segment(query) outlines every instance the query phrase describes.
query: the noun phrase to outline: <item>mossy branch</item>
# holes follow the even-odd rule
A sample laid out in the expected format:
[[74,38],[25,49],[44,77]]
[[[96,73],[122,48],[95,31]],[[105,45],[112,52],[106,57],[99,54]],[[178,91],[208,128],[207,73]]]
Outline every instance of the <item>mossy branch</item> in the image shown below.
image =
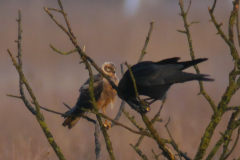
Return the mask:
[[153,126],[153,125],[146,115],[145,113],[140,113],[144,122],[146,126],[150,132],[154,139],[157,143],[159,147],[163,152],[163,155],[170,160],[175,160],[174,154],[171,151],[166,145],[164,141],[161,139],[156,130]]
[[124,108],[123,112],[126,116],[132,123],[135,127],[136,127],[141,131],[145,130],[143,128],[143,127],[140,126],[136,121],[134,116],[130,116],[129,112],[125,111],[125,110]]
[[[21,10],[19,10],[19,17],[17,21],[18,23],[18,40],[16,41],[18,45],[18,54],[17,59],[18,57],[18,64],[21,71],[22,69],[22,59],[21,61],[22,53],[22,49],[21,45],[22,37],[22,29],[21,24],[22,19]],[[19,77],[19,88],[20,94],[25,105],[28,109],[33,115],[36,115],[36,109],[33,108],[35,107],[32,107],[26,98],[23,87],[23,82],[20,76]]]
[[27,80],[24,75],[21,69],[15,60],[9,49],[7,50],[13,62],[13,64],[17,70],[21,79],[23,83],[26,87],[33,101],[36,108],[36,116],[37,120],[41,127],[45,135],[46,136],[49,143],[52,147],[56,154],[60,160],[65,160],[65,158],[56,142],[55,141],[49,129],[48,128],[47,123],[45,121],[44,117],[40,111],[40,107],[36,98],[30,86],[27,81]]
[[137,147],[136,147],[131,144],[130,144],[133,148],[138,154],[141,158],[142,157],[143,160],[148,160],[148,157],[147,159],[146,155],[143,154],[141,150]]
[[[225,143],[225,150],[226,148],[226,147],[229,143],[229,141],[233,131],[240,125],[240,123],[237,121],[236,120],[237,115],[239,114],[240,108],[238,110],[233,113],[232,114],[231,118],[230,119],[226,130],[224,134],[222,134],[222,135],[211,151],[207,157],[206,160],[211,160],[216,153],[223,143]],[[225,153],[222,157],[223,157],[227,154]]]
[[[69,37],[74,46],[75,47],[89,72],[90,79],[89,86],[89,93],[91,97],[91,101],[95,112],[98,112],[98,110],[96,106],[96,103],[93,90],[93,83],[94,83],[92,70],[90,65],[89,65],[88,61],[106,78],[113,87],[115,89],[117,89],[117,86],[111,81],[109,76],[105,75],[102,70],[98,67],[92,59],[86,55],[84,51],[82,50],[78,44],[75,36],[74,35],[67,17],[67,15],[64,10],[63,7],[63,6],[60,0],[58,0],[58,3],[60,7],[60,10],[65,20],[67,27],[67,29],[62,26],[49,11],[48,8],[44,7],[44,9],[53,20]],[[101,128],[103,133],[106,144],[106,147],[110,156],[111,160],[115,160],[115,155],[114,157],[113,151],[112,144],[109,138],[109,136],[105,127],[104,127],[100,116],[96,115]]]
[[117,121],[116,121],[113,119],[103,114],[92,110],[84,109],[82,109],[88,112],[90,112],[99,116],[103,118],[107,119],[111,121],[117,125],[121,126],[126,129],[132,132],[133,133],[143,135],[150,137],[152,136],[147,132],[143,131],[141,131],[139,132],[132,129],[124,125]]
[[[47,124],[45,121],[44,117],[40,111],[40,107],[36,98],[22,71],[22,59],[21,61],[22,54],[21,43],[22,37],[21,32],[22,34],[21,22],[21,18],[22,18],[21,14],[21,10],[19,10],[19,19],[17,20],[18,24],[18,41],[17,39],[18,47],[18,64],[11,53],[9,49],[7,50],[12,60],[13,64],[18,72],[20,81],[19,79],[20,96],[23,101],[25,105],[29,110],[32,114],[36,116],[37,120],[41,127],[49,143],[53,149],[60,160],[65,160],[65,158],[56,142],[55,141],[49,129],[48,128]],[[27,90],[31,97],[34,103],[35,107],[35,109],[33,108],[27,100],[25,96],[23,88],[23,84],[26,86]]]

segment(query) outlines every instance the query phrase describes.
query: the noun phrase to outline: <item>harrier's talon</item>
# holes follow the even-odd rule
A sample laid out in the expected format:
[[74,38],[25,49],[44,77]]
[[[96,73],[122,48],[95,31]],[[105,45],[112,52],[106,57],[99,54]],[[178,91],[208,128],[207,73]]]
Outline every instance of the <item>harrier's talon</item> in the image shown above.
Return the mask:
[[111,123],[110,122],[106,122],[103,124],[105,128],[109,130],[111,127]]

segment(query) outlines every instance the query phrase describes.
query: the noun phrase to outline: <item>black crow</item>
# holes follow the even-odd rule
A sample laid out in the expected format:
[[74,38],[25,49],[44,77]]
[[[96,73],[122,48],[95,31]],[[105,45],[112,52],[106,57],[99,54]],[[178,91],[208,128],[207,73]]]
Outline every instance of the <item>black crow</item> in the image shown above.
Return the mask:
[[[173,57],[175,58],[166,59],[158,62],[146,61],[141,62],[136,64],[131,67],[132,72],[135,79],[137,88],[139,95],[144,95],[149,97],[148,100],[153,100],[149,103],[146,104],[149,105],[157,100],[162,100],[166,98],[166,94],[168,90],[173,84],[178,83],[183,83],[187,81],[197,80],[204,81],[213,81],[213,79],[205,78],[209,75],[204,74],[200,74],[188,73],[181,71],[187,68],[207,60],[207,58],[198,59],[190,61],[182,62],[178,62],[179,57]],[[129,70],[127,70],[122,78],[119,83],[117,92],[119,97],[127,102],[131,107],[135,109],[137,108],[141,109],[142,104],[137,100],[134,88],[132,79],[130,75]]]

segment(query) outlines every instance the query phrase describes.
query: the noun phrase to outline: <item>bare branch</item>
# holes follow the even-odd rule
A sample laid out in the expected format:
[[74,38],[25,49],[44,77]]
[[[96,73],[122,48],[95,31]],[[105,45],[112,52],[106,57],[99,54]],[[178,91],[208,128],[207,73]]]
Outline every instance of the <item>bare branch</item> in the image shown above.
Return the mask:
[[147,36],[145,42],[144,46],[142,50],[141,55],[139,59],[138,63],[141,62],[144,56],[147,52],[146,51],[147,46],[150,39],[151,34],[153,29],[154,23],[154,19],[150,24],[150,28]]
[[234,144],[232,148],[224,158],[224,160],[226,160],[233,151],[235,148],[238,142],[240,133],[240,128],[239,126],[238,131],[237,137]]
[[[122,100],[119,111],[118,112],[114,120],[117,121],[119,120],[125,107],[125,101]],[[116,124],[114,123],[112,123],[111,126],[112,127]]]
[[[186,30],[185,32],[186,32],[187,37],[190,51],[191,59],[194,60],[195,58],[192,42],[191,36],[188,23],[187,22],[187,13],[185,12],[184,11],[183,1],[181,0],[179,0],[179,4],[181,9],[181,14],[180,14],[182,17],[184,22],[184,26]],[[213,101],[210,97],[206,92],[204,89],[202,81],[199,81],[200,91],[199,95],[200,94],[202,94],[209,103],[210,104],[212,108],[214,113],[216,112],[216,106]],[[197,65],[194,66],[194,67],[196,71],[196,73],[200,74],[200,71]]]
[[[22,19],[21,10],[19,10],[19,19],[17,20],[18,24],[18,40],[16,41],[18,45],[18,57],[17,55],[18,60],[18,64],[21,70],[22,70],[22,59],[21,61],[22,53],[22,49],[21,45],[22,37],[22,30],[21,23]],[[28,109],[33,115],[36,115],[36,111],[30,104],[27,100],[25,96],[25,94],[23,88],[23,83],[21,78],[19,75],[19,88],[20,94],[25,105]]]
[[19,74],[20,78],[21,79],[23,83],[26,87],[33,101],[36,108],[36,117],[44,133],[47,138],[48,141],[54,150],[60,160],[65,160],[65,158],[61,151],[59,147],[53,138],[53,137],[50,131],[49,130],[44,118],[40,111],[40,108],[36,98],[23,73],[21,68],[17,63],[11,53],[9,49],[7,50],[13,62],[13,64],[17,70]]
[[214,0],[213,7],[212,5],[211,11],[213,14],[217,1],[218,0]]
[[160,160],[159,159],[158,157],[162,154],[156,155],[155,153],[153,149],[152,148],[152,152],[154,156],[153,158],[156,160]]
[[95,114],[99,116],[109,120],[113,122],[113,124],[114,122],[116,126],[117,125],[121,126],[126,129],[132,132],[133,133],[134,133],[147,136],[150,137],[152,137],[149,133],[142,131],[139,132],[132,129],[124,125],[119,122],[114,120],[107,116],[103,114],[92,110],[84,109],[85,110]]
[[68,52],[62,52],[57,49],[51,44],[50,43],[50,47],[56,52],[63,55],[67,55],[78,51],[77,49],[72,50]]
[[149,159],[145,156],[147,155],[142,154],[142,152],[139,148],[134,146],[131,144],[130,144],[139,155],[141,157],[142,157],[143,160],[147,160]]
[[[133,116],[131,117],[129,113],[127,111],[126,112],[124,108],[123,111],[126,116],[134,125],[136,127],[141,131],[145,130],[139,125],[138,124],[135,120],[135,117]],[[145,131],[147,131],[146,129]]]
[[95,134],[94,132],[95,140],[95,148],[96,160],[99,160],[100,158],[101,148],[101,144],[99,140],[100,138],[100,128],[99,123],[96,122],[95,125]]
[[232,107],[227,107],[226,111],[230,111],[239,110],[240,108],[240,106],[230,106]]
[[149,120],[145,113],[140,113],[145,124],[150,132],[154,139],[158,144],[160,149],[163,151],[163,155],[169,159],[171,160],[175,160],[174,154],[171,151],[166,145],[165,143],[160,137],[157,132],[154,128],[152,123]]
[[189,11],[191,6],[192,0],[189,0],[189,3],[188,8],[186,12],[187,15]]
[[72,108],[70,107],[65,103],[63,101],[64,106],[65,106],[70,110]]
[[168,126],[168,125],[170,121],[170,116],[169,119],[165,126],[166,129],[172,141],[172,146],[173,144],[174,148],[178,153],[180,160],[182,160],[180,152],[178,148],[178,146],[175,142],[167,126]]

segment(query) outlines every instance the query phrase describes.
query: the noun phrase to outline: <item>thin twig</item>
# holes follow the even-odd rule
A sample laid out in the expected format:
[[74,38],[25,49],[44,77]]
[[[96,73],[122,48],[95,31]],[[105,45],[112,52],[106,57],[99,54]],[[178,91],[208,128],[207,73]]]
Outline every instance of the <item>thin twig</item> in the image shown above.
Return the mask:
[[[125,107],[125,101],[122,100],[119,111],[118,112],[114,120],[117,121],[119,120]],[[112,123],[111,126],[112,127],[116,124],[114,123]]]
[[72,108],[70,107],[65,103],[63,101],[64,106],[65,106],[70,110]]
[[[151,123],[153,124],[156,120],[157,122],[157,120],[160,115],[162,109],[166,100],[166,97],[162,102],[161,106],[160,106],[159,110],[156,115],[152,118]],[[142,141],[144,137],[142,134],[139,138],[138,142],[136,143],[135,147],[138,147]],[[145,128],[144,131],[148,131],[148,128]]]
[[144,56],[147,52],[146,51],[147,46],[149,42],[150,38],[153,28],[154,24],[154,20],[152,20],[150,24],[150,28],[148,34],[146,38],[145,43],[142,50],[141,55],[139,59],[138,63],[141,62]]
[[113,119],[103,114],[92,110],[84,109],[82,110],[84,110],[95,114],[103,118],[107,119],[111,121],[117,125],[121,126],[130,131],[133,133],[143,135],[150,137],[152,136],[148,133],[143,131],[141,131],[139,132],[132,129],[128,127],[123,124],[119,123],[121,122],[116,121]]
[[238,131],[237,137],[234,144],[232,148],[224,158],[224,160],[226,160],[228,158],[235,148],[238,142],[240,133],[240,128],[239,126]]
[[77,49],[72,50],[68,52],[62,52],[57,49],[51,44],[50,43],[50,47],[56,52],[63,55],[67,55],[78,51]]
[[[188,23],[187,22],[187,13],[185,12],[184,11],[183,1],[181,0],[179,0],[179,4],[181,9],[181,14],[180,14],[182,17],[184,22],[184,26],[186,30],[186,33],[188,41],[190,52],[190,54],[193,61],[195,58],[192,42],[191,36]],[[206,92],[204,89],[202,81],[199,81],[200,90],[200,94],[202,94],[209,103],[210,104],[212,108],[214,113],[216,112],[216,106],[213,101],[210,97]],[[199,73],[200,75],[200,71],[197,65],[194,66],[194,67],[198,75]]]
[[168,125],[170,121],[170,116],[169,119],[165,126],[168,133],[172,141],[173,146],[176,146],[174,148],[178,153],[180,160],[182,160],[180,152],[178,146],[174,140],[168,128]]
[[162,103],[158,111],[154,117],[152,118],[151,123],[154,123],[159,117],[161,113],[163,107],[166,101],[166,99],[165,97],[162,101]]
[[153,149],[152,148],[152,152],[154,156],[153,158],[156,160],[160,160],[159,159],[158,157],[162,154],[156,155],[155,153]]
[[212,5],[211,12],[214,12],[215,7],[217,2],[217,0],[214,0],[213,7]]
[[141,150],[137,147],[136,147],[131,144],[130,144],[133,148],[138,154],[141,158],[142,157],[143,160],[148,160],[148,157],[147,159],[146,155],[143,154]]
[[164,141],[161,139],[156,130],[153,126],[153,125],[146,115],[145,113],[140,113],[145,124],[153,137],[156,142],[158,143],[159,147],[163,152],[162,154],[166,157],[171,160],[175,160],[174,154],[171,151],[166,145]]
[[187,15],[189,11],[191,6],[192,0],[189,0],[189,3],[188,8],[186,12]]
[[[96,121],[92,119],[85,115],[78,116],[69,114],[63,113],[56,111],[43,107],[39,105],[40,108],[48,112],[49,112],[60,115],[66,117],[82,117],[86,119],[91,122],[96,123]],[[7,94],[7,96],[15,98],[21,99],[24,97],[13,95],[11,95]],[[64,103],[64,104],[67,108],[71,109],[68,105]],[[34,102],[30,102],[33,104],[34,104]]]
[[240,108],[240,106],[230,106],[232,107],[227,107],[226,111],[228,111],[239,110]]
[[[22,30],[21,23],[22,19],[21,10],[19,10],[19,19],[17,20],[18,24],[18,40],[16,41],[18,45],[18,57],[17,55],[18,60],[18,64],[21,70],[22,70],[22,59],[21,61],[22,53],[22,49],[21,45],[22,37]],[[21,78],[19,75],[19,88],[20,94],[25,105],[28,109],[33,115],[36,115],[36,109],[33,108],[26,98],[23,88],[23,83]]]
[[[132,122],[135,127],[137,127],[140,131],[144,130],[136,121],[134,116],[131,117],[129,113],[126,111],[125,112],[125,108],[123,111],[127,118]],[[145,131],[147,131],[146,129]]]

